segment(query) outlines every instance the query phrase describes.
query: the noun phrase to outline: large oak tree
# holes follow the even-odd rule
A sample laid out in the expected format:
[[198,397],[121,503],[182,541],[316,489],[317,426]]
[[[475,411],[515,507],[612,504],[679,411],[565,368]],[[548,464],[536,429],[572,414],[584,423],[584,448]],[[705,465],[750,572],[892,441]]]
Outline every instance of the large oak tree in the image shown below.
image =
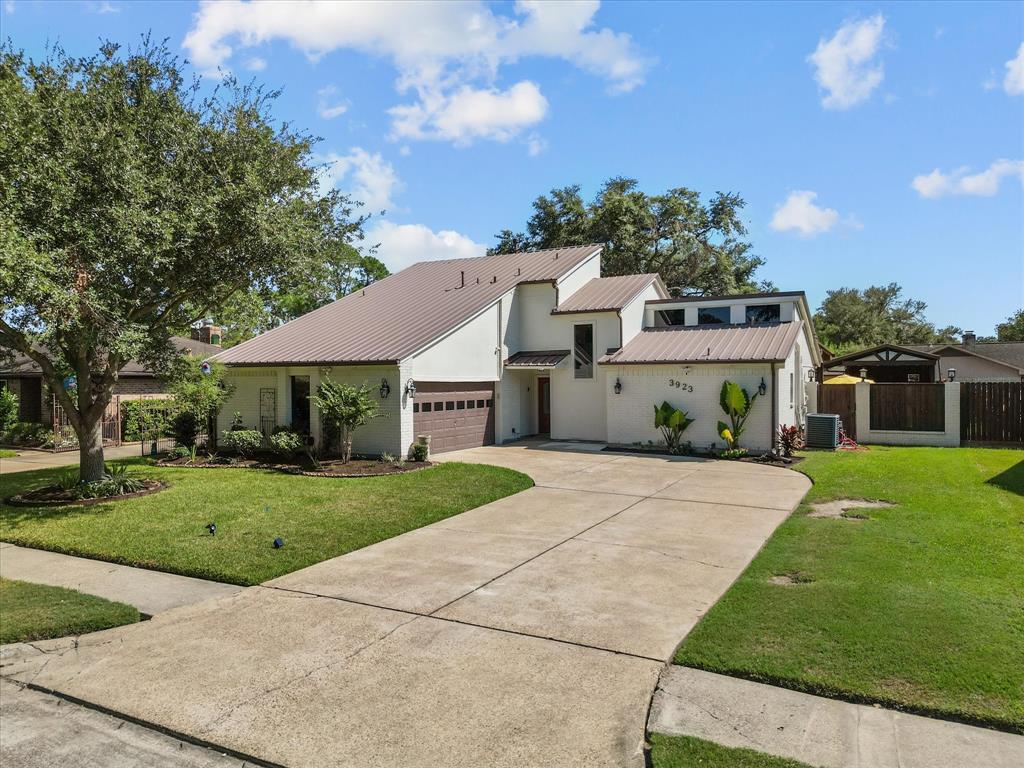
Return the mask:
[[[228,79],[204,97],[200,83],[184,81],[177,59],[163,46],[144,41],[138,50],[122,54],[114,44],[104,44],[96,56],[76,59],[57,49],[45,61],[33,61],[9,47],[0,48],[0,345],[34,359],[80,439],[80,480],[95,481],[104,473],[101,419],[123,364],[135,358],[159,372],[170,369],[176,354],[168,341],[171,333],[214,311],[236,294],[267,291],[301,282],[301,275],[318,274],[344,244],[361,235],[362,218],[354,215],[352,201],[334,190],[320,190],[311,137],[272,120],[270,109],[277,94]],[[77,377],[77,389],[64,388],[67,376]]]
[[719,192],[705,204],[697,191],[680,186],[652,196],[642,191],[635,179],[617,177],[607,180],[591,202],[584,201],[579,184],[557,189],[534,200],[534,211],[523,232],[506,229],[497,235],[498,242],[491,254],[602,243],[602,271],[605,276],[658,272],[673,295],[720,295],[773,288],[768,284],[755,282],[754,274],[764,260],[751,253],[751,244],[744,239],[748,231],[739,215],[745,204],[740,195]]

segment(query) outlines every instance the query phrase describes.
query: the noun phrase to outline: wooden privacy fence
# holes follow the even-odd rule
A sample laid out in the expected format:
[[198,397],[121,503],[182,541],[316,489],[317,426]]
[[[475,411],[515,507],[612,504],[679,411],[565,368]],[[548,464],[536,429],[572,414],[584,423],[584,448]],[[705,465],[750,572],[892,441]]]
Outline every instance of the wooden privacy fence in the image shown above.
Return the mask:
[[846,435],[856,440],[856,397],[854,384],[838,384],[834,385],[818,384],[818,392],[817,411],[821,413],[838,415],[842,423],[842,428]]
[[1024,447],[1024,383],[1016,382],[961,382],[961,445],[999,445]]
[[945,386],[941,383],[875,383],[870,386],[870,420],[870,430],[923,431],[943,432],[945,428]]

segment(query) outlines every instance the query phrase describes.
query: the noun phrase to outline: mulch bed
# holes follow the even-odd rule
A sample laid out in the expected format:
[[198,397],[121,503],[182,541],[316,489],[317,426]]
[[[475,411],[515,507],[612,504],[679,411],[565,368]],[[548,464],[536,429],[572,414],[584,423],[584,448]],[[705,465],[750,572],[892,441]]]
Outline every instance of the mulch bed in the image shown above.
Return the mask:
[[354,458],[345,464],[339,459],[324,459],[318,467],[307,460],[292,462],[281,461],[280,457],[256,456],[251,458],[234,457],[230,460],[222,457],[213,462],[208,462],[205,457],[197,457],[196,463],[191,463],[189,457],[163,459],[157,462],[157,466],[196,469],[208,468],[247,469],[271,470],[306,476],[321,477],[367,477],[398,474],[424,469],[434,465],[430,462],[405,461],[400,465],[382,462],[373,458]]
[[769,458],[758,455],[750,455],[737,458],[722,457],[712,453],[695,451],[689,454],[672,454],[660,447],[624,446],[607,446],[601,450],[606,452],[640,454],[677,458],[682,457],[690,458],[711,459],[756,464],[786,468],[803,461],[804,457],[794,456],[788,459]]
[[48,486],[36,489],[10,497],[4,500],[7,505],[19,507],[57,506],[79,505],[86,506],[140,497],[150,495],[164,490],[168,485],[156,480],[143,480],[146,486],[143,490],[122,495],[82,499],[74,497],[75,489],[65,489],[58,486]]

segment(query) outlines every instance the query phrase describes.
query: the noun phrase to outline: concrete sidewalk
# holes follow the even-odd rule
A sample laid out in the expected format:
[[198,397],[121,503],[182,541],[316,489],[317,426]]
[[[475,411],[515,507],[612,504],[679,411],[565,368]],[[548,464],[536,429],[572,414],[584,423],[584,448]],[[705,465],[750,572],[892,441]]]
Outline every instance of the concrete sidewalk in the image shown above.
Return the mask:
[[[75,450],[56,453],[52,451],[24,448],[14,448],[19,455],[9,458],[0,458],[0,475],[58,467],[66,467],[77,466],[79,462],[79,452]],[[104,452],[104,457],[107,461],[138,457],[142,455],[141,443],[132,443],[114,447],[105,447]]]
[[20,547],[12,544],[0,542],[0,577],[72,589],[134,606],[146,615],[155,615],[171,609],[211,599],[233,595],[240,591],[243,587],[50,552]]
[[653,700],[647,729],[664,734],[693,736],[733,747],[743,747],[828,768],[1019,768],[1024,765],[1024,737],[1016,735],[908,714],[882,708],[848,703],[679,666],[671,666],[663,673]]

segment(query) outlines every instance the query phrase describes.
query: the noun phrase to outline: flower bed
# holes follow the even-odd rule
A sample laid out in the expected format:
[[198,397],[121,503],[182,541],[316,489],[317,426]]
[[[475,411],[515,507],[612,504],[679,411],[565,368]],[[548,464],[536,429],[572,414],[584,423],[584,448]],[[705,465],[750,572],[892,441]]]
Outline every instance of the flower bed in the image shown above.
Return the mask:
[[713,459],[724,461],[731,461],[760,464],[770,466],[789,467],[803,461],[803,456],[793,456],[788,458],[772,457],[767,454],[759,455],[745,455],[741,457],[722,456],[716,453],[705,451],[693,451],[689,453],[671,453],[663,446],[654,445],[648,446],[606,446],[603,451],[615,453],[630,453],[663,456],[676,458]]
[[212,459],[207,456],[197,456],[194,462],[189,456],[162,459],[156,465],[180,468],[232,468],[272,470],[307,476],[326,477],[365,477],[406,473],[430,467],[432,463],[428,461],[385,462],[378,459],[355,457],[345,464],[340,459],[326,459],[315,464],[306,455],[293,459],[270,455],[258,455],[253,457],[219,456]]
[[81,498],[77,488],[66,488],[59,485],[46,486],[22,493],[5,499],[5,503],[12,506],[25,507],[55,506],[74,505],[85,506],[140,497],[156,493],[166,488],[166,484],[156,480],[147,479],[141,481],[145,487],[141,490],[118,495],[89,498]]

